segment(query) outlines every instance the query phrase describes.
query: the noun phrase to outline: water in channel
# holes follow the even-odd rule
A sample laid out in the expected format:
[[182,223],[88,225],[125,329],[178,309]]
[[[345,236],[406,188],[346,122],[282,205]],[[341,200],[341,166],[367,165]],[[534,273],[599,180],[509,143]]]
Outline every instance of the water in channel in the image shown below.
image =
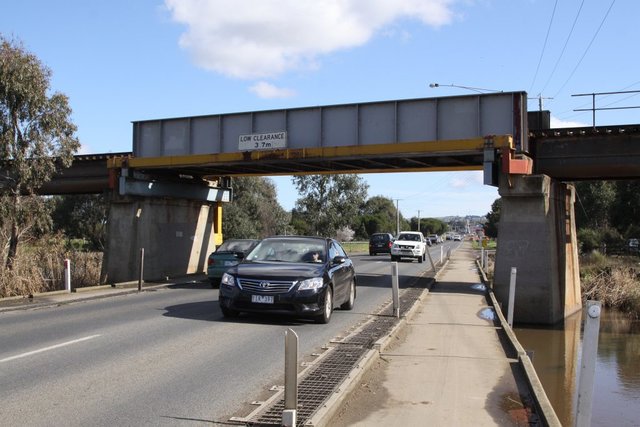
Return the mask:
[[[614,311],[604,309],[601,318],[598,345],[591,421],[593,426],[640,426],[640,320],[633,320],[627,315]],[[576,394],[580,363],[582,334],[584,313],[578,313],[565,320],[564,328],[547,329],[516,326],[515,330],[518,340],[526,350],[533,351],[533,364],[547,394],[563,426],[573,426],[577,399]]]

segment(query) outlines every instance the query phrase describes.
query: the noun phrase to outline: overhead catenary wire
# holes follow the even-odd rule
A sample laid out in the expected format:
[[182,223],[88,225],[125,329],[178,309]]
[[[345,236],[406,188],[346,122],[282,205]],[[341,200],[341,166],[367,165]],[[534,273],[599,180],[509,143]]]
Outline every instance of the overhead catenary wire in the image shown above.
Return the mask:
[[546,48],[550,32],[555,14],[557,8],[558,0],[555,0],[554,6],[548,27],[545,39],[541,53],[538,62],[534,76],[531,84],[530,91],[531,91],[535,83]]
[[[560,112],[556,115],[562,120],[566,120],[586,114],[588,112],[580,112],[576,113],[574,110],[567,110]],[[602,107],[607,107],[624,101],[630,98],[640,95],[640,94],[633,94],[617,100],[608,104],[603,105]],[[639,84],[640,84],[640,80],[621,88],[614,92],[622,92],[632,88]],[[592,102],[588,101],[577,106],[576,109],[580,109],[588,107],[592,105]],[[603,95],[600,99],[601,101],[613,96],[615,96],[612,94],[608,95]]]
[[548,78],[540,91],[540,93],[544,92],[549,83],[553,76],[566,50],[569,41],[572,35],[581,12],[584,5],[585,0],[582,1],[574,19],[571,29],[566,39],[563,47]]
[[598,35],[611,11],[614,5],[616,0],[612,0],[612,1],[597,29],[578,62],[566,80],[561,86],[558,90],[553,96],[554,99],[559,95],[572,78],[586,56]]

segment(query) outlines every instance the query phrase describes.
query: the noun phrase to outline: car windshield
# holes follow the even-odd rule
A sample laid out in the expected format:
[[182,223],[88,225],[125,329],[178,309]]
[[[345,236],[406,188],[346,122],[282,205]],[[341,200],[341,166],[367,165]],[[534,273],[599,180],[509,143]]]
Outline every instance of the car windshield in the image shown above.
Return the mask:
[[215,252],[245,252],[249,250],[257,243],[253,240],[226,240]]
[[379,242],[387,240],[387,237],[384,235],[372,235],[371,238],[371,240],[375,242]]
[[272,238],[263,240],[246,258],[250,261],[277,262],[292,262],[296,263],[305,262],[324,262],[326,259],[326,252],[323,240],[312,239]]
[[413,241],[419,241],[421,240],[419,235],[417,234],[400,234],[398,240]]

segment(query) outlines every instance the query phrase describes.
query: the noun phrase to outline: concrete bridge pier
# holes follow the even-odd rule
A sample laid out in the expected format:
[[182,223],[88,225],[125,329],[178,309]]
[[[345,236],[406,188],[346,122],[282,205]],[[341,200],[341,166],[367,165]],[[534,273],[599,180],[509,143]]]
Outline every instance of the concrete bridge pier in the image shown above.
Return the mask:
[[503,197],[498,234],[498,245],[494,275],[494,291],[505,312],[508,308],[508,297],[511,267],[517,267],[517,279],[514,308],[514,322],[533,324],[555,324],[581,308],[581,297],[574,209],[575,192],[574,187],[552,179],[545,175],[502,175],[500,179],[499,194]]
[[140,248],[144,248],[144,280],[157,280],[167,277],[201,272],[206,271],[208,255],[215,249],[215,245],[222,243],[222,203],[169,198],[134,197],[114,195],[109,207],[107,238],[102,270],[101,283],[114,283],[137,280],[139,275]]

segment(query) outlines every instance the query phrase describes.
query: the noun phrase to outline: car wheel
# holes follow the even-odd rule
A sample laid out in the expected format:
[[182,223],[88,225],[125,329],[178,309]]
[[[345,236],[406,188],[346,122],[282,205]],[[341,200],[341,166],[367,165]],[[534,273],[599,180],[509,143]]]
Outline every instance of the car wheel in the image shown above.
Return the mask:
[[423,261],[426,261],[426,252],[425,252],[422,257]]
[[214,278],[210,279],[210,283],[211,287],[215,289],[215,288],[219,288],[220,284],[220,279],[212,279]]
[[420,263],[424,262],[423,261],[424,256],[419,256],[418,258],[418,262]]
[[353,310],[356,294],[356,290],[355,281],[352,279],[350,283],[349,294],[348,300],[339,307],[343,310]]
[[328,286],[325,294],[325,298],[322,313],[315,318],[316,323],[325,324],[329,323],[333,309],[333,294],[332,287]]
[[239,311],[223,306],[220,306],[222,312],[224,317],[227,318],[234,318],[239,316]]
[[371,251],[369,253],[370,257],[371,256],[375,255],[375,253]]

